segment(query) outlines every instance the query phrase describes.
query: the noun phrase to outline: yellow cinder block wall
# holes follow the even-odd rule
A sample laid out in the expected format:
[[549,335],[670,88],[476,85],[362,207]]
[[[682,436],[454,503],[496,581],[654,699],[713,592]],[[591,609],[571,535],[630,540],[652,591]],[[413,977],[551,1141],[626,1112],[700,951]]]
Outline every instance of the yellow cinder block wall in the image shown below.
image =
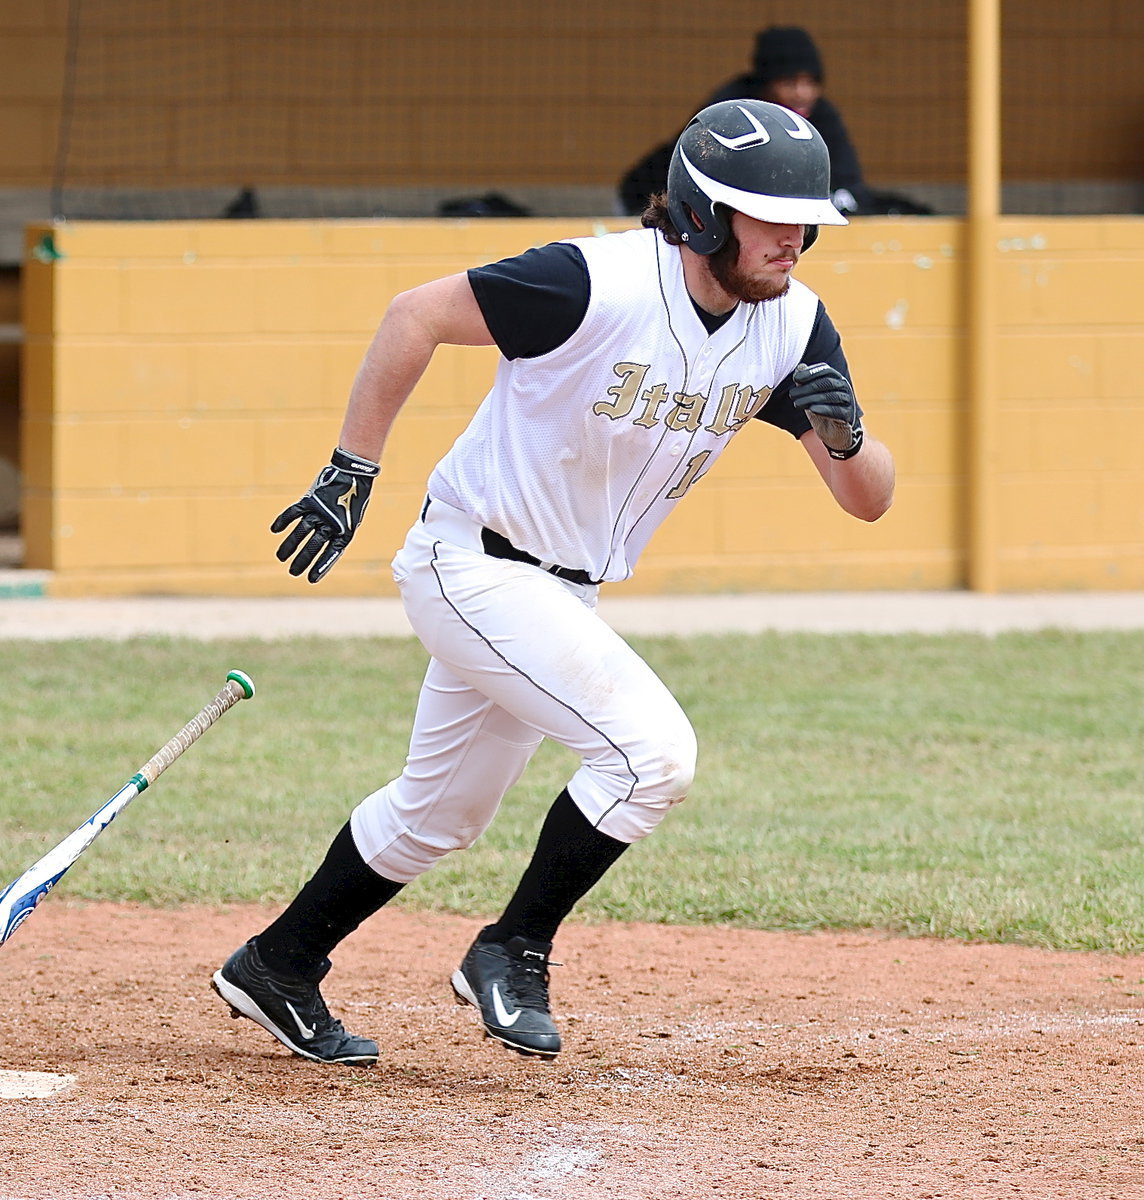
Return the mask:
[[[304,490],[335,444],[352,375],[390,297],[409,286],[548,241],[627,227],[623,221],[378,221],[350,222],[70,223],[29,228],[24,273],[23,520],[28,566],[51,571],[49,592],[59,596],[155,593],[247,595],[314,594],[276,562],[269,521]],[[729,589],[949,588],[964,583],[966,417],[973,381],[964,377],[964,226],[955,219],[865,219],[827,232],[799,267],[800,277],[823,297],[843,337],[870,430],[892,446],[899,470],[896,506],[873,526],[838,511],[797,442],[762,425],[745,430],[651,544],[626,592],[665,592]],[[1144,492],[1135,450],[1144,442],[1144,305],[1137,282],[1144,262],[1144,221],[1137,218],[1006,218],[1001,242],[1000,579],[1004,589],[1144,587]],[[394,595],[388,563],[417,512],[428,472],[463,426],[493,376],[495,350],[443,347],[397,423],[363,531],[320,591],[326,595]]]

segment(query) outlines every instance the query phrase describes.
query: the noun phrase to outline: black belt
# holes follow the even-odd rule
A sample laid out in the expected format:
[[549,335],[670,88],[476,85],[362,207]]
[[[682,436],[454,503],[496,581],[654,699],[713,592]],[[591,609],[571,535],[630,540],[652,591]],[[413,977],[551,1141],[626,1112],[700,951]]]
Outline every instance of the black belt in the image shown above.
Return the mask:
[[580,585],[594,585],[600,581],[593,581],[589,574],[584,570],[544,564],[536,557],[514,546],[502,535],[484,526],[481,532],[482,546],[486,554],[492,557],[522,562],[536,566],[541,566],[549,573],[564,580]]
[[[522,562],[536,566],[540,566],[549,573],[561,579],[583,586],[594,586],[601,582],[592,579],[587,571],[544,563],[534,556],[516,547],[503,535],[486,527],[482,527],[481,532],[482,550],[491,557]],[[427,497],[421,515],[423,521],[432,500]]]

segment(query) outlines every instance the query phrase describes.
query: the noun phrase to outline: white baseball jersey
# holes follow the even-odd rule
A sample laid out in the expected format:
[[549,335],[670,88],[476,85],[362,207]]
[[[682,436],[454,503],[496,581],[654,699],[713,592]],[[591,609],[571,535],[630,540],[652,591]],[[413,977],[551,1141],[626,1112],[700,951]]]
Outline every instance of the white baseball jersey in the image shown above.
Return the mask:
[[773,389],[802,360],[819,308],[818,296],[793,279],[786,295],[763,304],[740,304],[722,326],[709,335],[686,290],[680,253],[652,229],[572,240],[587,264],[590,291],[586,314],[575,333],[555,349],[533,358],[501,359],[493,386],[463,434],[432,473],[428,492],[541,560],[587,571],[594,581],[626,579],[656,528],[704,474],[736,433],[765,405]]

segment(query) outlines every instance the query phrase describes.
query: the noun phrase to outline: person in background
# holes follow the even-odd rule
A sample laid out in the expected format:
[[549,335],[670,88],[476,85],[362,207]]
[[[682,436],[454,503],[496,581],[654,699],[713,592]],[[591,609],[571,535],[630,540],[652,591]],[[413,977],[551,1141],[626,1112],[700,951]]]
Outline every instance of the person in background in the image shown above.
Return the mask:
[[[873,190],[866,182],[860,162],[839,110],[824,94],[824,68],[819,50],[808,32],[800,27],[772,26],[757,34],[751,71],[727,81],[705,101],[703,106],[746,97],[783,105],[808,120],[823,138],[829,152],[831,197],[836,208],[845,215],[900,213],[927,213],[932,211],[903,197]],[[628,215],[642,214],[651,195],[663,190],[677,135],[658,146],[624,175],[619,188],[622,211]]]

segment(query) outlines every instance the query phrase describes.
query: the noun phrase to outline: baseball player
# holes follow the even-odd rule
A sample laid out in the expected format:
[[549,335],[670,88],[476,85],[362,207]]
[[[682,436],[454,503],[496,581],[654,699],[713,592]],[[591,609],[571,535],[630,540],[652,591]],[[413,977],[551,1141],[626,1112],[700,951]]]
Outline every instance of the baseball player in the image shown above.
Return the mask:
[[694,732],[679,705],[650,667],[594,612],[599,584],[627,579],[655,529],[703,478],[732,438],[760,422],[796,436],[840,507],[860,519],[875,520],[891,505],[894,471],[889,450],[865,431],[838,335],[819,298],[790,276],[822,225],[846,224],[829,199],[829,161],[823,140],[801,116],[777,105],[749,100],[718,103],[699,112],[677,141],[666,192],[653,198],[638,230],[559,242],[415,288],[392,300],[351,389],[338,447],[307,493],[272,523],[291,574],[319,583],[344,552],[362,520],[392,423],[440,344],[497,345],[501,355],[495,380],[467,428],[431,473],[425,500],[392,566],[410,622],[430,655],[402,773],[360,801],[309,882],[276,920],[231,955],[212,982],[236,1014],[252,1018],[298,1055],[321,1062],[373,1064],[377,1043],[349,1032],[328,1012],[319,989],[335,945],[446,853],[473,845],[545,736],[575,750],[580,764],[543,821],[535,852],[499,919],[479,932],[451,978],[456,999],[474,1007],[486,1034],[521,1054],[552,1058],[562,1045],[549,1006],[549,955],[563,918],[632,843],[650,833],[690,788],[697,758]]

